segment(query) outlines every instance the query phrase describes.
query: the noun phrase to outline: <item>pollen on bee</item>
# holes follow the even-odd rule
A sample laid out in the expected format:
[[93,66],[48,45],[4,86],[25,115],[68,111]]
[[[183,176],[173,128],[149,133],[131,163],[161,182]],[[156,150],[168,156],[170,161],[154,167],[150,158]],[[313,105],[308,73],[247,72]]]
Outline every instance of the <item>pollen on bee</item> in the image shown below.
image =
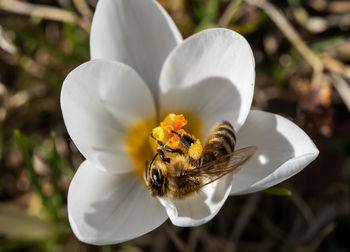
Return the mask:
[[190,147],[188,152],[189,156],[195,160],[198,160],[201,156],[203,149],[203,147],[199,139],[197,139],[196,143],[192,143]]
[[[200,140],[193,135],[186,131],[184,127],[187,126],[188,122],[184,115],[180,114],[171,113],[166,116],[162,122],[160,122],[160,126],[158,126],[152,130],[152,137],[157,140],[161,141],[167,146],[173,149],[181,149],[185,153],[186,153],[195,160],[198,160],[201,156],[203,148]],[[185,148],[184,144],[181,141],[181,136],[188,135],[197,142],[191,144],[190,148]],[[158,146],[154,146],[157,148]]]
[[[179,114],[171,113],[164,117],[164,120],[157,125],[155,124],[154,120],[149,119],[135,122],[135,123],[129,126],[125,141],[127,151],[132,161],[136,168],[134,173],[142,180],[143,180],[145,165],[151,161],[160,146],[156,140],[160,141],[169,147],[175,149],[180,149],[191,157],[196,160],[200,158],[202,150],[202,145],[199,139],[200,135],[200,124],[198,119],[194,115],[187,113],[177,113]],[[185,134],[193,138],[197,142],[190,146],[190,148],[185,147],[181,141],[179,135],[182,135]],[[166,153],[166,155],[175,155],[177,154]]]
[[180,143],[180,138],[176,135],[172,135],[174,136],[169,137],[168,141],[166,143],[169,147],[174,149],[177,148]]
[[161,141],[163,141],[165,136],[165,133],[163,127],[159,126],[155,128],[152,131],[153,136],[157,139]]

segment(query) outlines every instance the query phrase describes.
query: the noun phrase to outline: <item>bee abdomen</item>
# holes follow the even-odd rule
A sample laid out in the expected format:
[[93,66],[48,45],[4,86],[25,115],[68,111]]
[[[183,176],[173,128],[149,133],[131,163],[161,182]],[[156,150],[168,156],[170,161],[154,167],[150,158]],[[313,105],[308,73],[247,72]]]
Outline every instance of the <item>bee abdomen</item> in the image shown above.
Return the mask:
[[227,121],[222,121],[215,126],[211,131],[203,150],[203,161],[204,163],[212,161],[221,157],[222,156],[232,153],[234,149],[236,142],[236,135],[234,130],[231,124]]

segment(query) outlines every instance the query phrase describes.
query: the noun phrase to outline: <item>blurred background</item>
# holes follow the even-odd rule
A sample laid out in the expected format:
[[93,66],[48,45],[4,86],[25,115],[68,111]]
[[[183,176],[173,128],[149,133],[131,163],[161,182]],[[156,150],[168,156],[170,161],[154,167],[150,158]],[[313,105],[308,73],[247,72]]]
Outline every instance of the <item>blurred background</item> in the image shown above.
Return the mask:
[[230,197],[217,216],[208,224],[194,228],[180,228],[174,226],[168,221],[152,232],[134,240],[119,245],[98,247],[84,244],[77,240],[68,225],[66,203],[68,186],[75,171],[83,159],[68,136],[62,118],[59,101],[60,89],[65,76],[78,65],[89,60],[89,31],[97,0],[0,0],[0,251],[217,251],[350,251],[350,116],[350,0],[159,0],[175,21],[184,37],[209,27],[226,27],[245,35],[253,50],[257,66],[256,86],[253,107],[280,114],[292,120],[306,131],[321,151],[318,159],[296,176],[275,188],[255,194],[237,197]]

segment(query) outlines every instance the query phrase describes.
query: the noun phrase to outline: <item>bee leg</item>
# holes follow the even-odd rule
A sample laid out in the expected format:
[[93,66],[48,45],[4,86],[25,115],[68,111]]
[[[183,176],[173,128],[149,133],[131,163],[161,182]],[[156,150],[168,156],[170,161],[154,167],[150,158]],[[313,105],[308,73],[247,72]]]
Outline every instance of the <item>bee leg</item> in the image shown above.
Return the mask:
[[163,146],[165,147],[163,147],[165,151],[172,153],[177,153],[182,155],[184,154],[182,150],[180,149],[174,149],[166,145]]
[[202,166],[201,165],[202,158],[201,160],[201,158],[197,160],[197,165],[196,163],[197,167],[198,167]]
[[154,161],[158,155],[158,153],[156,153],[154,157],[152,159],[148,167],[148,172],[150,172],[152,165]]
[[166,146],[165,145],[163,142],[157,139],[152,135],[154,134],[151,134],[151,136],[155,141],[156,139],[157,144],[161,146],[162,147]]
[[153,135],[152,133],[151,136],[151,137],[156,140],[158,145],[159,145],[166,151],[172,153],[178,153],[182,155],[184,154],[182,150],[180,149],[174,149],[166,145],[161,141],[156,139]]
[[157,152],[162,161],[169,163],[170,163],[170,158],[165,158],[164,153],[162,149],[157,149]]
[[181,141],[186,147],[190,148],[191,144],[193,144],[197,142],[192,138],[189,136],[185,134],[182,135],[178,133],[175,131],[170,131],[175,134],[179,137]]

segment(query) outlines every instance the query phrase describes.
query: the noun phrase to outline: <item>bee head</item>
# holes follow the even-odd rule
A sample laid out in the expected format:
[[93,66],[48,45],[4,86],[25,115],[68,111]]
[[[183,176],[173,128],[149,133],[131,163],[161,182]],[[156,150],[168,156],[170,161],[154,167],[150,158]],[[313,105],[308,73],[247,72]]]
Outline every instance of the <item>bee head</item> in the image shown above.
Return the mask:
[[156,161],[151,164],[151,167],[146,168],[145,174],[145,178],[146,184],[151,192],[152,196],[162,196],[166,194],[166,171],[167,171],[166,167],[164,163],[160,161]]

